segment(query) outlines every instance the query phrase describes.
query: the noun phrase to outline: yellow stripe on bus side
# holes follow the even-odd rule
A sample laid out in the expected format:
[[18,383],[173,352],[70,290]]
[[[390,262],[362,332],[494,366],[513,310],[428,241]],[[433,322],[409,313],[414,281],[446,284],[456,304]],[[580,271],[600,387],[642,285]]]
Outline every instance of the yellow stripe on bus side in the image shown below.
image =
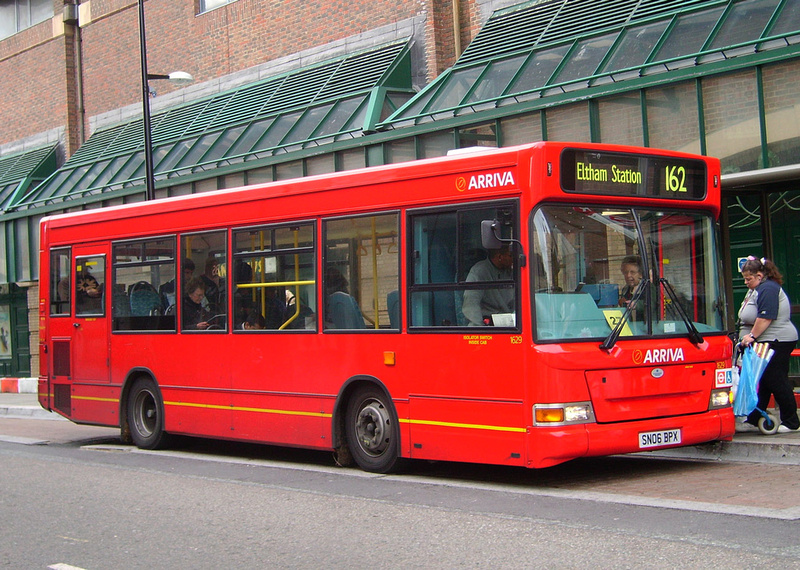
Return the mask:
[[452,427],[470,429],[475,429],[497,431],[521,433],[525,433],[527,429],[518,427],[497,426],[474,424],[447,422],[427,420],[399,419],[400,423],[414,424],[419,425],[427,425],[445,427]]
[[209,409],[235,411],[243,411],[274,414],[285,415],[303,416],[327,418],[331,418],[333,414],[320,412],[312,412],[285,410],[269,409],[256,408],[206,404],[182,402],[164,402],[165,406],[187,407]]
[[[183,402],[165,401],[164,406],[170,406],[220,410],[262,413],[282,415],[327,418],[331,418],[332,414],[328,413],[258,408],[246,407],[236,407],[220,405]],[[519,427],[498,426],[437,421],[431,420],[420,420],[400,418],[399,423],[409,424],[459,428],[519,433],[525,433],[527,429]],[[119,399],[82,396],[74,396],[73,399],[80,400],[118,403]]]
[[72,396],[71,399],[74,400],[99,401],[97,402],[108,402],[119,403],[119,398],[103,398],[99,397],[79,396]]

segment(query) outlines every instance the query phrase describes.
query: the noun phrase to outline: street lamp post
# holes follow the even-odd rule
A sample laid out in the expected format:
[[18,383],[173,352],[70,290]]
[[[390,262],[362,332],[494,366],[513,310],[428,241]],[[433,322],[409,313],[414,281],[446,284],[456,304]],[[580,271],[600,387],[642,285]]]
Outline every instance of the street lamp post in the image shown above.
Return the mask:
[[146,200],[151,200],[155,198],[155,187],[151,125],[149,80],[168,79],[177,85],[185,85],[193,81],[193,77],[185,72],[174,72],[167,75],[148,74],[144,9],[144,0],[138,0],[139,35],[140,45],[142,93],[142,103],[144,138],[145,175],[146,189]]

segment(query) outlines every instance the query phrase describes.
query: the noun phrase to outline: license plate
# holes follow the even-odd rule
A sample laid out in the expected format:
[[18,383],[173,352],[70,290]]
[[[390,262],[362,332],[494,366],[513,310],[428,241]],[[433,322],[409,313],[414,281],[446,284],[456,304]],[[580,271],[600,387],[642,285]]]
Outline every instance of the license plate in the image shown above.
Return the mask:
[[642,449],[665,446],[668,445],[676,445],[681,443],[681,429],[671,429],[673,430],[668,430],[639,433],[639,448]]

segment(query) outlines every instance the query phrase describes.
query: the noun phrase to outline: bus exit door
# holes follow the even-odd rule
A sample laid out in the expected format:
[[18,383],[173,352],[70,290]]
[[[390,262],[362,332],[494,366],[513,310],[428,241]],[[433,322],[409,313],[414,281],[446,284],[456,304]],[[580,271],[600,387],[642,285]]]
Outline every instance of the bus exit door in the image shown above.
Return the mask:
[[108,299],[106,279],[107,248],[100,246],[73,247],[73,270],[74,316],[72,324],[72,371],[73,383],[87,383],[108,382],[110,377],[109,371],[108,308]]

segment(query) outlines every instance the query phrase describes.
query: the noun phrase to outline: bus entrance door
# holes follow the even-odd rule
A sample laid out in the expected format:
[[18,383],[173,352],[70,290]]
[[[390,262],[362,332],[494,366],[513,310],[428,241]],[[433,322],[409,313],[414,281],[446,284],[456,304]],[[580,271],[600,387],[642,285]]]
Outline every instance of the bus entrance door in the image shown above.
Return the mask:
[[107,249],[102,246],[74,246],[73,271],[74,315],[72,337],[72,363],[73,383],[105,383],[109,381],[109,346],[107,313],[109,309],[106,278]]

